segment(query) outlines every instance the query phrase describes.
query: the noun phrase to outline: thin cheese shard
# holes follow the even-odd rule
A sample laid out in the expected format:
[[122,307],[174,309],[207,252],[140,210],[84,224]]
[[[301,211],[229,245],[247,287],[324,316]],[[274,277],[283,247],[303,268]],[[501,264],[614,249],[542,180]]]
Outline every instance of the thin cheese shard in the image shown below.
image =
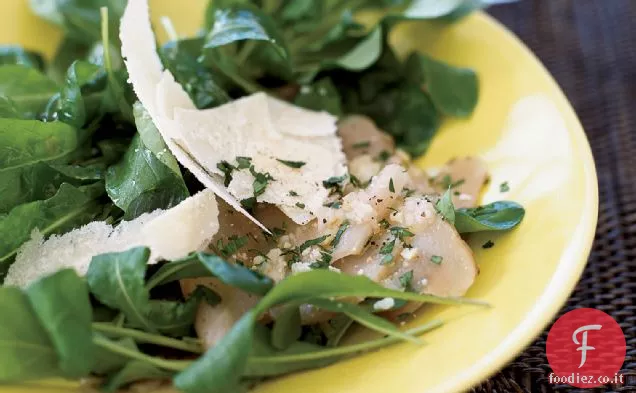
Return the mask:
[[32,238],[21,247],[15,261],[9,269],[4,284],[25,287],[34,280],[64,268],[74,268],[80,276],[86,274],[93,256],[109,252],[120,252],[136,246],[148,246],[151,251],[149,263],[155,263],[162,259],[176,259],[184,257],[193,251],[204,249],[219,229],[218,208],[214,194],[211,190],[204,190],[168,210],[157,210],[151,213],[146,213],[131,221],[125,221],[115,227],[100,221],[93,222],[60,236],[54,235],[46,240],[38,230],[34,231]]
[[[346,175],[345,158],[340,140],[336,134],[336,118],[325,112],[316,112],[295,106],[262,93],[257,93],[212,109],[198,110],[169,71],[155,72],[162,67],[154,42],[146,0],[129,2],[121,24],[122,50],[133,86],[140,100],[150,114],[173,154],[187,168],[204,184],[232,206],[263,228],[261,224],[241,207],[239,201],[256,195],[257,201],[275,204],[298,224],[307,224],[329,195],[322,184],[325,179]],[[226,188],[224,184],[224,173],[217,167],[222,161],[236,166],[237,157],[250,157],[252,168],[243,168],[243,173],[234,173],[235,179]],[[263,190],[254,193],[255,173],[268,174],[269,178]],[[280,161],[297,163],[291,166]]]

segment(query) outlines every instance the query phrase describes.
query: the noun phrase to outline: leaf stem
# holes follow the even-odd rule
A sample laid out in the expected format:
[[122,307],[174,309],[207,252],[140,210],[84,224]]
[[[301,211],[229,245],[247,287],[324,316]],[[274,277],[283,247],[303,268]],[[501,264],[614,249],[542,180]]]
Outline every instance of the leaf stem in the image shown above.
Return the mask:
[[143,342],[181,350],[194,353],[200,354],[204,352],[204,350],[200,344],[193,342],[188,342],[159,335],[144,332],[139,330],[114,326],[113,324],[96,322],[92,324],[93,330],[106,334],[132,338],[132,339]]
[[[266,356],[256,356],[250,357],[249,362],[256,364],[287,363],[291,363],[336,357],[349,355],[360,352],[381,348],[394,343],[400,342],[403,339],[396,337],[387,337],[361,343],[311,352],[307,352],[298,354]],[[444,323],[440,320],[433,320],[423,325],[406,331],[405,334],[418,335],[427,332],[439,327]]]
[[175,371],[181,371],[190,366],[194,362],[187,360],[168,360],[150,356],[134,350],[116,344],[103,337],[95,336],[93,339],[93,343],[97,346],[114,353],[150,364],[163,369]]

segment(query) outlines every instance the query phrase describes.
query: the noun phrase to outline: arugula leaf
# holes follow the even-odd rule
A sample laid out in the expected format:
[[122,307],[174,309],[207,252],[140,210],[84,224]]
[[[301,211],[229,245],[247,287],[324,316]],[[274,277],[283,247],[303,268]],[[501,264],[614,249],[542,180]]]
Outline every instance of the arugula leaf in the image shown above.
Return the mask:
[[52,343],[47,333],[41,325],[27,297],[18,287],[0,287],[0,308],[4,316],[0,333],[0,340],[3,344],[2,355],[0,359],[0,382],[7,383],[57,376],[61,374],[58,368],[58,358]]
[[73,178],[55,168],[43,163],[38,163],[28,166],[0,171],[0,194],[2,197],[0,200],[0,214],[6,213],[16,206],[33,201],[47,199],[53,197],[62,183],[68,183],[74,185],[80,185]]
[[0,68],[0,97],[7,97],[14,106],[16,111],[22,114],[22,118],[34,118],[43,111],[51,97],[55,95],[59,89],[58,85],[50,79],[35,69],[21,65],[2,65]]
[[85,124],[87,116],[84,100],[81,89],[82,85],[96,79],[101,72],[100,68],[92,64],[80,61],[75,61],[68,69],[66,76],[65,84],[59,95],[59,107],[56,111],[58,119],[75,127],[80,128]]
[[[104,349],[100,347],[96,347],[95,361],[91,371],[99,375],[107,375],[117,371],[126,365],[129,360],[128,358]],[[109,340],[115,345],[137,352],[138,348],[134,340],[128,337],[123,337],[125,338]],[[96,332],[94,335],[108,341],[109,339]]]
[[351,276],[322,269],[318,269],[287,277],[271,289],[254,308],[250,309],[220,341],[186,369],[174,377],[175,386],[186,393],[221,392],[231,390],[237,386],[246,368],[254,337],[254,326],[260,314],[273,307],[287,303],[300,303],[318,301],[335,297],[387,297],[424,302],[455,304],[467,301],[392,290],[385,288],[363,276]]
[[476,74],[472,69],[456,67],[436,60],[426,55],[418,53],[413,53],[407,61],[407,67],[419,67],[422,73],[422,78],[417,83],[427,91],[436,108],[442,113],[450,116],[463,117],[469,116],[475,109],[478,99],[478,80]]
[[120,310],[124,313],[128,322],[133,326],[140,327],[152,332],[156,331],[147,317],[149,306],[149,294],[144,282],[146,266],[150,253],[149,249],[142,247],[136,247],[126,251],[117,253],[108,253],[94,256],[90,264],[86,276],[91,292],[100,302],[112,308]]
[[230,98],[224,89],[227,84],[219,75],[203,65],[197,59],[201,54],[201,50],[203,43],[202,38],[194,38],[177,41],[173,41],[166,44],[160,49],[160,55],[164,64],[170,71],[188,94],[197,108],[202,109],[218,106],[229,102]]
[[147,147],[155,156],[158,160],[173,171],[177,175],[181,178],[181,172],[177,160],[168,149],[162,137],[147,111],[138,100],[133,106],[133,113],[135,120],[135,124],[143,145]]
[[36,201],[19,205],[14,208],[6,215],[0,215],[0,270],[4,270],[20,246],[31,237],[32,231],[37,228],[44,235],[61,232],[88,222],[97,214],[99,207],[93,200],[80,189],[64,183],[59,188],[55,195],[49,199]]
[[328,327],[323,329],[327,339],[326,347],[336,347],[340,342],[349,328],[350,328],[354,321],[349,317],[343,314],[340,314],[331,319],[328,323]]
[[151,379],[166,379],[170,377],[172,373],[158,368],[146,362],[140,361],[130,361],[120,370],[109,378],[108,379],[103,387],[104,392],[115,392],[126,385],[137,381]]
[[42,161],[49,161],[58,159],[71,152],[78,146],[78,141],[76,129],[66,124],[59,122],[46,123],[35,120],[0,119],[0,171],[32,164]]
[[248,357],[251,349],[254,333],[254,327],[257,317],[256,312],[252,309],[244,314],[213,348],[209,350],[187,368],[176,375],[173,379],[173,383],[176,388],[186,393],[223,393],[236,390],[240,384],[240,379],[246,369]]
[[250,293],[262,295],[268,292],[273,286],[273,281],[269,278],[263,275],[258,272],[237,264],[227,262],[217,256],[201,252],[199,252],[180,260],[164,264],[148,281],[148,287],[151,288],[178,280],[187,278],[208,277],[216,277],[222,282],[226,284],[243,290]]
[[326,111],[335,116],[342,116],[342,104],[340,96],[332,81],[328,78],[323,78],[313,84],[302,86],[299,92],[294,99],[294,104],[309,109],[317,111]]
[[271,343],[273,347],[279,350],[284,350],[293,344],[301,335],[301,318],[299,306],[292,304],[282,308],[282,310],[276,317],[273,327],[271,337]]
[[246,3],[244,4],[235,4],[222,8],[215,8],[213,15],[213,20],[210,31],[205,38],[204,48],[206,49],[219,47],[239,41],[247,40],[268,41],[281,57],[285,59],[289,59],[289,52],[286,46],[284,38],[273,19],[256,7]]
[[161,300],[151,300],[147,312],[147,317],[154,328],[163,334],[178,337],[186,335],[191,331],[199,304],[203,296],[203,292],[197,291],[184,302]]
[[59,367],[66,377],[77,378],[88,375],[93,365],[95,353],[95,348],[92,343],[92,314],[87,285],[73,269],[63,269],[49,276],[43,278],[31,284],[26,290],[27,296],[36,315],[42,327],[46,330],[59,357]]
[[509,201],[498,201],[487,205],[474,208],[462,208],[455,211],[456,217],[455,222],[455,226],[459,233],[468,233],[486,231],[503,231],[512,229],[521,223],[525,214],[525,210],[522,206],[515,202]]
[[44,70],[44,58],[38,53],[27,50],[19,46],[13,45],[0,45],[0,65],[20,65],[33,68],[39,70]]
[[408,334],[402,332],[390,322],[383,318],[375,315],[369,312],[357,305],[345,302],[336,301],[325,299],[311,299],[310,303],[320,308],[330,311],[344,314],[356,322],[372,330],[406,341],[412,342],[418,344],[422,344],[421,340]]
[[[270,331],[266,328],[262,326],[256,325],[254,331],[254,338],[251,356],[258,358],[282,355],[300,355],[306,353],[312,353],[324,349],[321,346],[303,341],[295,341],[286,348],[281,351],[270,344]],[[307,361],[300,361],[281,364],[274,362],[265,362],[255,363],[249,361],[244,373],[244,377],[264,377],[281,375],[305,369],[321,367],[334,363],[339,358],[333,357],[329,358],[314,359]]]
[[455,209],[452,200],[452,193],[450,187],[441,197],[437,202],[435,206],[438,212],[443,218],[443,219],[451,224],[455,224]]
[[119,43],[118,30],[119,22],[125,8],[126,0],[30,0],[30,6],[32,11],[37,15],[46,20],[62,27],[68,37],[81,42],[89,44],[100,40],[100,7],[107,7],[110,11],[110,16],[108,22],[110,29],[110,37],[114,42]]
[[165,165],[144,145],[138,133],[133,139],[126,153],[120,162],[108,168],[106,176],[106,191],[115,204],[126,212],[125,218],[130,219],[142,214],[159,208],[166,209],[174,206],[188,197],[189,193],[181,176]]

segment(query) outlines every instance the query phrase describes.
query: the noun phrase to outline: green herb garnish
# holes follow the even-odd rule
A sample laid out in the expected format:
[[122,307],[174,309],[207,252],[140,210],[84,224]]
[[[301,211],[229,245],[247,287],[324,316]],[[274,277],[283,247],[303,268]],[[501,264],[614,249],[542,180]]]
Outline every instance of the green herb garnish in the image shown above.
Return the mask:
[[431,262],[438,265],[442,263],[443,259],[444,258],[438,255],[432,255],[430,259]]
[[305,208],[305,204],[301,203],[302,202],[298,202],[294,205],[297,207],[303,209]]
[[385,162],[391,157],[391,153],[389,151],[385,150],[384,150],[380,152],[377,157],[376,160],[381,162]]
[[303,254],[302,253],[302,252],[310,247],[317,245],[319,245],[325,241],[329,235],[325,235],[323,236],[305,241],[299,248],[299,253]]
[[289,195],[292,196],[297,197],[295,196],[299,196],[299,194],[295,191],[291,190],[290,192],[289,190]]
[[504,193],[509,191],[510,189],[509,185],[507,181],[505,181],[501,183],[499,188],[501,193]]
[[482,248],[487,249],[492,248],[495,244],[492,240],[488,240],[487,242],[482,245]]
[[395,192],[394,184],[393,182],[393,178],[390,178],[389,185],[389,191],[393,193]]
[[358,142],[352,145],[353,148],[355,149],[359,149],[368,148],[370,145],[370,141],[361,141],[363,142]]
[[250,168],[252,164],[251,165],[252,158],[248,157],[242,157],[238,156],[240,157],[236,157],[237,165],[237,169],[246,169]]
[[339,209],[342,205],[341,201],[335,201],[324,204],[323,206],[335,209]]
[[449,188],[436,203],[435,206],[438,212],[442,217],[446,221],[454,225],[455,219],[455,209],[452,200],[450,188]]
[[307,164],[305,162],[297,161],[293,161],[278,159],[276,159],[276,160],[285,165],[289,167],[297,169],[302,167]]
[[408,291],[412,288],[411,281],[412,283],[413,275],[413,271],[411,270],[401,275],[399,278],[400,285]]
[[342,236],[350,224],[348,220],[345,220],[339,227],[335,235],[333,240],[331,242],[331,246],[335,248],[338,244],[339,243]]

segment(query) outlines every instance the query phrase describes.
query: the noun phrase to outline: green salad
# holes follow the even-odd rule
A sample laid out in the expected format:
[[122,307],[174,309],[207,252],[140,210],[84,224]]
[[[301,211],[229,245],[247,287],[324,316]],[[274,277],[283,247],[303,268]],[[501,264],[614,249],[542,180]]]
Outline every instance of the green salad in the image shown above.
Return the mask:
[[[426,152],[445,117],[469,118],[479,98],[479,78],[473,70],[448,64],[423,53],[397,54],[389,44],[390,33],[405,20],[444,26],[497,1],[475,0],[222,0],[210,1],[198,34],[181,38],[167,15],[154,30],[164,29],[171,41],[157,46],[146,0],[30,0],[31,10],[45,22],[57,25],[65,34],[52,60],[19,45],[0,45],[0,280],[0,312],[4,316],[0,333],[0,383],[17,383],[55,377],[77,380],[102,391],[115,391],[133,386],[151,391],[168,386],[187,393],[240,392],[273,377],[330,364],[398,342],[422,345],[420,335],[444,324],[439,320],[411,324],[422,304],[489,307],[484,303],[462,297],[479,276],[473,253],[465,240],[472,232],[506,232],[520,225],[526,211],[517,202],[502,200],[480,206],[479,195],[488,180],[488,167],[479,157],[457,157],[441,167],[421,169],[412,161]],[[357,327],[378,332],[375,340],[352,343],[345,339]],[[360,23],[356,16],[367,11],[383,15],[373,25]],[[503,196],[512,189],[506,182],[498,187]],[[482,248],[496,246],[491,239]]]

